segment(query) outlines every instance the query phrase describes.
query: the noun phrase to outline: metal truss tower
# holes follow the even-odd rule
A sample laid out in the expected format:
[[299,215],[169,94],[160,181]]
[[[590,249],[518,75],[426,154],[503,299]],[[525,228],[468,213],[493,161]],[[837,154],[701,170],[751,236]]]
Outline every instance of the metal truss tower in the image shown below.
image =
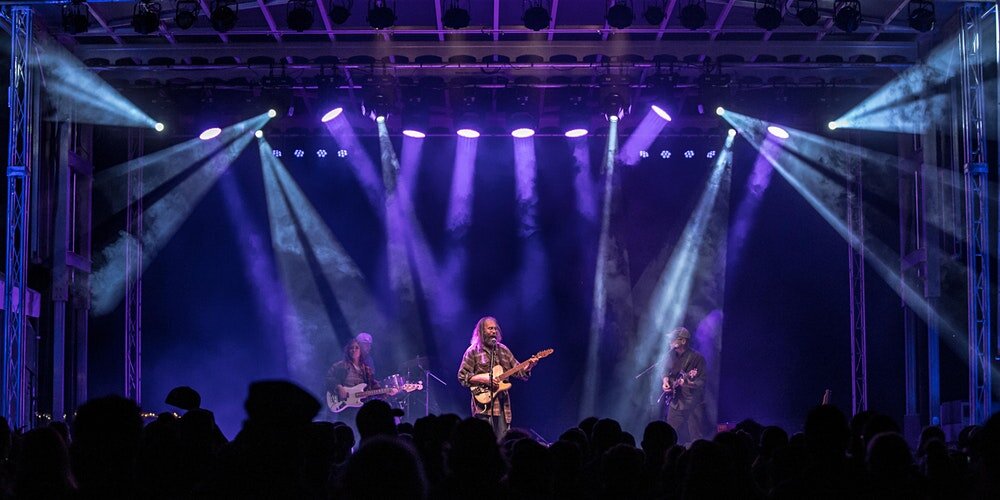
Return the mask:
[[[129,168],[127,176],[127,194],[128,198],[126,228],[128,237],[126,245],[125,274],[125,380],[124,395],[133,400],[141,406],[142,315],[143,205],[142,168]],[[128,159],[132,160],[143,156],[143,140],[142,131],[131,127],[128,133]]]
[[29,7],[17,6],[8,11],[11,28],[11,53],[9,99],[10,118],[9,122],[6,257],[4,299],[5,310],[3,348],[4,379],[2,386],[2,408],[0,412],[16,430],[27,423],[28,396],[26,391],[25,368],[26,305],[30,197],[32,128],[31,123],[32,100],[31,73],[28,60],[31,50],[33,13]]
[[969,396],[971,424],[982,424],[989,418],[991,406],[990,338],[991,332],[990,303],[989,194],[986,129],[985,96],[983,73],[983,25],[980,18],[987,12],[980,5],[970,3],[962,7],[960,40],[961,64],[961,125],[964,148],[964,175],[967,249],[968,297]]
[[859,155],[853,154],[848,181],[846,209],[848,226],[852,240],[848,248],[849,252],[851,343],[852,387],[852,415],[868,409],[866,317],[865,276],[865,235],[863,211],[863,189],[862,162]]

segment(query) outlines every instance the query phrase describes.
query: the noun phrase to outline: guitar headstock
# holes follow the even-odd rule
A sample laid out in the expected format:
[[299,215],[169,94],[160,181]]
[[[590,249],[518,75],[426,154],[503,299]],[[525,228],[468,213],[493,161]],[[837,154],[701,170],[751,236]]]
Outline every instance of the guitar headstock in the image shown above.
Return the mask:
[[554,352],[554,348],[549,348],[544,350],[540,351],[533,356],[533,357],[537,359],[541,359],[550,355]]

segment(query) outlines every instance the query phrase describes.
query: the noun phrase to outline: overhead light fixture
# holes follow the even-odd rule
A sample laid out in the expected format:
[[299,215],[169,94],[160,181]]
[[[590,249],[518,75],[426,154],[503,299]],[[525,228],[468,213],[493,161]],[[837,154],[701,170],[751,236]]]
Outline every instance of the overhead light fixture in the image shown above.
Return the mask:
[[527,0],[528,7],[523,13],[522,19],[525,27],[534,31],[539,31],[548,28],[551,22],[551,16],[549,10],[542,5],[543,0]]
[[62,23],[64,31],[70,34],[78,34],[87,32],[89,28],[89,14],[88,7],[79,0],[73,0],[73,2],[68,4],[64,4],[62,10]]
[[588,135],[590,118],[592,114],[588,109],[586,104],[585,93],[584,89],[567,89],[570,93],[564,106],[561,106],[560,123],[565,137],[570,138],[576,138]]
[[261,89],[260,96],[264,106],[269,107],[269,116],[271,111],[275,112],[273,118],[279,114],[286,114],[291,117],[294,113],[293,102],[293,86],[296,84],[294,79],[285,75],[282,70],[282,74],[277,76],[273,74],[266,76],[261,79]]
[[442,23],[444,27],[451,29],[462,29],[468,27],[471,21],[471,16],[469,10],[461,6],[460,0],[451,0],[450,4],[442,16]]
[[211,5],[210,23],[217,32],[224,33],[233,29],[238,21],[238,4],[236,0],[212,0]]
[[818,8],[818,0],[804,0],[808,2],[803,8],[803,0],[796,0],[796,16],[804,26],[812,26],[816,25],[820,18]]
[[159,2],[150,0],[139,0],[134,4],[131,25],[135,32],[141,34],[149,34],[159,30],[160,14],[162,6]]
[[680,17],[682,26],[690,30],[696,30],[704,26],[707,20],[707,13],[705,5],[705,0],[688,0],[687,5],[681,10]]
[[629,27],[632,23],[634,19],[634,12],[627,0],[614,0],[614,3],[607,9],[606,18],[609,26],[618,29],[624,29]]
[[533,115],[527,112],[517,112],[512,114],[508,122],[508,128],[512,137],[517,138],[528,138],[534,136],[537,125],[537,121]]
[[672,121],[671,117],[662,107],[655,105],[651,105],[651,109],[655,114],[661,118],[666,121]]
[[397,18],[393,8],[388,6],[387,0],[369,0],[369,8],[367,18],[369,25],[375,29],[385,29],[393,26]]
[[404,136],[419,139],[425,138],[428,130],[430,118],[428,108],[422,93],[419,92],[408,97],[405,103],[405,107],[402,113],[402,132]]
[[930,0],[911,0],[908,4],[908,23],[910,27],[922,33],[931,31],[934,27],[936,19],[934,3]]
[[353,5],[353,0],[331,0],[327,10],[330,21],[337,25],[341,25],[345,23],[350,16]]
[[614,76],[610,75],[606,75],[600,78],[600,110],[608,120],[613,121],[624,117],[631,107],[630,99],[631,95],[630,81],[628,77],[623,75]]
[[286,4],[286,21],[288,28],[298,32],[302,32],[312,27],[314,21],[314,17],[312,11],[313,0],[289,0]]
[[768,31],[772,31],[780,26],[783,15],[782,11],[783,5],[779,5],[779,0],[754,0],[754,11],[753,18],[756,25],[762,29]]
[[783,140],[790,137],[789,133],[781,127],[774,125],[767,126],[767,130],[771,135]]
[[665,11],[664,2],[667,0],[654,0],[654,3],[647,5],[643,15],[648,24],[653,25],[658,25],[662,23],[665,18]]
[[860,27],[862,17],[860,0],[836,0],[834,6],[834,23],[837,28],[847,33],[852,33]]
[[370,77],[365,83],[366,89],[362,104],[362,113],[372,119],[384,118],[389,115],[396,103],[396,81],[392,76],[388,75]]
[[175,4],[175,11],[174,22],[177,27],[181,29],[190,29],[196,22],[198,14],[198,5],[196,0],[178,0]]
[[199,136],[200,140],[206,141],[218,137],[221,133],[222,129],[218,127],[212,127],[203,131]]

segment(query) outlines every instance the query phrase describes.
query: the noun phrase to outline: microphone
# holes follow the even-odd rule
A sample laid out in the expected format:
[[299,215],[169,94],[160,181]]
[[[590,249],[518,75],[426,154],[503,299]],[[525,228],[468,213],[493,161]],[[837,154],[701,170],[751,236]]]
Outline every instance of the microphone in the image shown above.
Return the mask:
[[496,337],[489,337],[487,341],[488,345],[491,347],[495,347],[497,343],[497,341]]

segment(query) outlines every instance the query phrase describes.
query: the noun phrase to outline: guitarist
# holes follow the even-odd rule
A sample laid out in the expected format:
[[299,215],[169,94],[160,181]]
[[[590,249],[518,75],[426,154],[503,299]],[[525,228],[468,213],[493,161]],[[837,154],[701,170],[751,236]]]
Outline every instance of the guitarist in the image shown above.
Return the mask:
[[[380,389],[371,366],[367,362],[360,342],[355,337],[344,348],[344,359],[332,365],[328,371],[326,378],[327,391],[333,394],[337,394],[339,398],[346,399],[348,395],[347,389],[361,383],[367,384],[366,390]],[[335,415],[336,420],[353,425],[358,408],[348,408]],[[397,391],[393,390],[388,394],[395,395]]]
[[662,388],[669,401],[666,420],[678,433],[678,443],[690,443],[703,437],[702,429],[704,416],[704,401],[703,392],[705,377],[705,358],[690,346],[691,334],[685,327],[679,327],[669,333],[671,349],[666,363],[668,374],[663,377]]
[[[498,365],[505,371],[520,363],[502,342],[502,332],[495,318],[487,316],[480,319],[477,323],[472,334],[469,347],[465,352],[457,376],[461,385],[468,388],[475,386],[490,387],[490,374],[493,366]],[[510,426],[512,416],[509,391],[497,392],[490,403],[480,405],[473,396],[471,401],[472,415],[490,422],[498,439],[506,433]],[[537,359],[532,357],[527,367],[515,376],[526,381]],[[493,388],[498,387],[497,381],[493,381]]]

